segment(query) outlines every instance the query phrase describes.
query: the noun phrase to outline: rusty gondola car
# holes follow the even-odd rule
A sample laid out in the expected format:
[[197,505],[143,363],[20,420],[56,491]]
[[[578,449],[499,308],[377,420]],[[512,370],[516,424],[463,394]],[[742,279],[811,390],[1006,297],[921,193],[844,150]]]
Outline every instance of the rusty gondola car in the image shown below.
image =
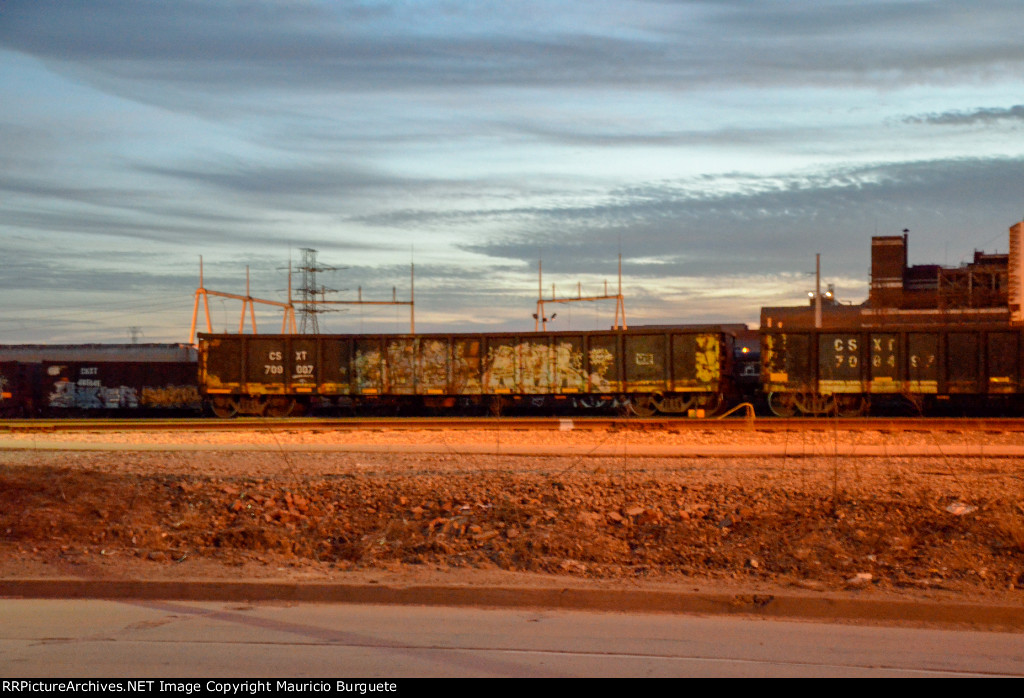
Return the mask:
[[715,411],[733,389],[732,371],[734,335],[720,326],[690,326],[671,329],[581,332],[385,335],[264,335],[199,334],[199,390],[219,417],[241,414],[283,416],[323,404],[423,408],[483,407],[496,412],[509,405],[582,409],[601,406],[627,408],[637,415],[678,414],[694,410]]
[[1020,407],[1024,361],[1021,331],[1002,325],[958,325],[942,326],[929,325],[847,330],[762,330],[762,385],[773,413],[780,416],[838,414],[843,417],[865,414],[871,401],[900,399],[922,412],[933,412],[944,406],[961,407],[965,412],[986,407]]

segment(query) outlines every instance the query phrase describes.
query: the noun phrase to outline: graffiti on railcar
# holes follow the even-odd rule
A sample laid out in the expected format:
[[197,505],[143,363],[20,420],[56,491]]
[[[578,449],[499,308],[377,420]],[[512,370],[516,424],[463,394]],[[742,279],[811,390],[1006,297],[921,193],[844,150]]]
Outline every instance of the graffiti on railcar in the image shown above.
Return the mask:
[[505,392],[513,392],[516,388],[516,347],[509,345],[489,346],[485,362],[485,368],[483,378],[483,386],[487,391],[496,393]]
[[419,341],[418,388],[421,392],[441,394],[447,391],[448,375],[448,344],[446,340],[432,339],[424,339]]
[[521,359],[521,391],[527,393],[546,393],[551,391],[553,382],[552,349],[548,343],[536,343],[522,342],[515,348]]
[[103,386],[98,380],[86,379],[81,379],[77,382],[64,379],[54,382],[54,391],[49,394],[49,406],[56,408],[103,409],[129,408],[133,409],[139,407],[139,400],[136,388],[124,385],[111,387]]
[[197,387],[192,385],[167,385],[162,387],[143,386],[141,393],[141,406],[146,407],[171,408],[185,408],[198,409],[202,403]]
[[695,378],[698,383],[706,384],[718,382],[720,374],[720,344],[718,336],[714,334],[698,334],[696,338],[695,369]]
[[614,364],[615,358],[613,353],[605,347],[596,347],[590,349],[589,354],[590,368],[589,381],[591,390],[599,392],[609,392],[616,389],[612,382],[608,379],[607,375],[609,370]]
[[456,394],[478,394],[482,393],[481,372],[481,341],[476,339],[455,340],[452,353],[452,391]]
[[[584,367],[584,353],[574,342],[561,342],[556,345],[545,343],[521,342],[517,344],[502,344],[489,347],[483,377],[483,387],[491,393],[516,392],[529,393],[570,392],[587,391],[588,377]],[[600,350],[592,350],[591,355],[598,351],[597,375],[591,377],[591,382],[608,382],[602,377],[611,362],[610,358],[606,360]],[[591,363],[595,366],[593,357]]]
[[386,343],[386,357],[385,384],[384,389],[386,393],[395,394],[409,394],[413,392],[415,381],[414,351],[415,345],[413,340],[407,339],[393,339]]
[[554,388],[558,391],[582,392],[587,390],[587,376],[583,364],[583,352],[571,342],[563,342],[554,347],[555,371],[556,380]]
[[365,351],[357,350],[353,360],[354,380],[357,392],[364,393],[374,393],[378,391],[383,383],[385,368],[380,351],[376,350]]

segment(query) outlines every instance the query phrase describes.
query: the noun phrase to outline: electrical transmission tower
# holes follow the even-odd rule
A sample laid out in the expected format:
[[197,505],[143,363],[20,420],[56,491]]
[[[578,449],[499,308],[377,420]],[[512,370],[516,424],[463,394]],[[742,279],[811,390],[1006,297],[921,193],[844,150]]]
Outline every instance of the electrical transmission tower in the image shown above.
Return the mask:
[[337,293],[336,289],[329,289],[317,283],[317,272],[334,271],[336,267],[322,266],[317,263],[317,250],[308,248],[301,248],[302,262],[298,269],[302,275],[302,285],[296,289],[298,297],[297,302],[299,306],[298,311],[301,316],[299,333],[308,334],[320,334],[318,315],[325,312],[336,312],[332,309],[324,306],[328,304],[326,300],[326,293]]

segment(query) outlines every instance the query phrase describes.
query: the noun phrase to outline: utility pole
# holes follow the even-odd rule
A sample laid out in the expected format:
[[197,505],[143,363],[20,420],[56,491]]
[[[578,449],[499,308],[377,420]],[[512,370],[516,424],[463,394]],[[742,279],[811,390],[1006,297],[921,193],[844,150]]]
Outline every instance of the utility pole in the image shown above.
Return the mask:
[[581,282],[577,284],[578,297],[556,297],[554,284],[552,284],[551,298],[545,299],[543,295],[542,262],[538,260],[538,299],[536,305],[536,311],[533,316],[535,320],[535,331],[547,331],[547,322],[555,317],[557,313],[553,313],[549,318],[545,314],[545,305],[556,303],[591,302],[602,300],[616,300],[615,323],[614,329],[627,329],[624,302],[624,297],[622,291],[622,261],[620,252],[618,256],[618,291],[614,294],[609,293],[607,279],[604,283],[604,291],[603,295],[583,296]]
[[253,298],[250,293],[249,278],[249,269],[246,267],[246,295],[241,295],[209,290],[205,288],[204,281],[202,256],[199,256],[199,285],[196,291],[189,337],[189,344],[195,343],[197,325],[201,298],[206,321],[206,329],[207,333],[214,333],[209,308],[208,297],[211,296],[242,301],[242,309],[239,325],[239,334],[244,331],[245,318],[247,309],[251,318],[253,335],[257,333],[254,308],[255,304],[269,305],[282,308],[283,312],[281,331],[282,335],[290,329],[293,334],[296,330],[295,326],[294,307],[290,298],[287,303],[257,298]]

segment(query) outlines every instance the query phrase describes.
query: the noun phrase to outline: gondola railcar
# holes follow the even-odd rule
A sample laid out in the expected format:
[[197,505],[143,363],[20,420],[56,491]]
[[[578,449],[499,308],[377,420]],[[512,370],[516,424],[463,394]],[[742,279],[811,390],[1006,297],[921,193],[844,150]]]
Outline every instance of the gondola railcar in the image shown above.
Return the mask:
[[324,403],[359,407],[381,405],[416,408],[478,406],[496,411],[515,404],[534,407],[569,406],[576,409],[618,405],[642,416],[686,413],[693,408],[713,412],[733,390],[732,370],[734,335],[720,326],[689,326],[670,329],[581,332],[385,335],[199,335],[199,390],[218,416],[229,417],[238,414],[281,416]]
[[967,414],[987,407],[1009,409],[1022,404],[1022,331],[1002,325],[962,325],[949,326],[924,325],[870,329],[786,330],[762,331],[763,388],[773,413],[780,416],[865,415],[872,400],[890,403],[900,398],[924,413],[954,407]]

